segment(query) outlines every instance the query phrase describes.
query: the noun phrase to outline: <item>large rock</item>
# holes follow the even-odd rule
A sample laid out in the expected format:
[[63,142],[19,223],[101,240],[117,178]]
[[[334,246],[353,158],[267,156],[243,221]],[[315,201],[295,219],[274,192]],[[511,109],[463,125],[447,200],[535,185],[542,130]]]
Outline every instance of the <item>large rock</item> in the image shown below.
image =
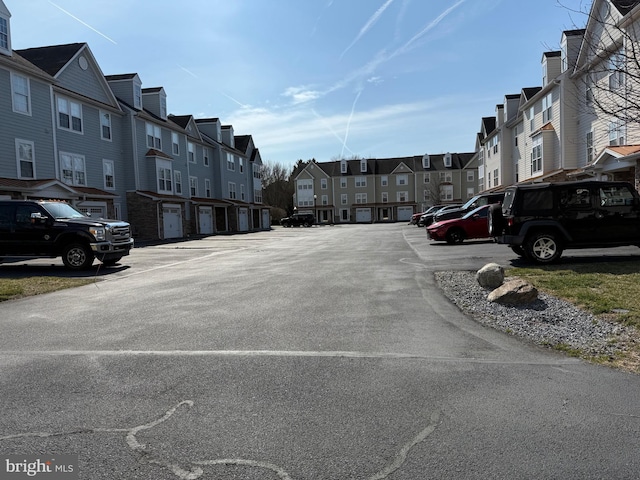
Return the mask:
[[476,272],[476,278],[479,283],[483,288],[490,289],[494,289],[502,285],[504,280],[504,271],[503,267],[496,263],[489,263]]
[[509,280],[502,285],[491,292],[487,297],[488,301],[508,305],[521,305],[528,304],[534,301],[538,298],[538,291],[533,285],[519,278],[517,279]]

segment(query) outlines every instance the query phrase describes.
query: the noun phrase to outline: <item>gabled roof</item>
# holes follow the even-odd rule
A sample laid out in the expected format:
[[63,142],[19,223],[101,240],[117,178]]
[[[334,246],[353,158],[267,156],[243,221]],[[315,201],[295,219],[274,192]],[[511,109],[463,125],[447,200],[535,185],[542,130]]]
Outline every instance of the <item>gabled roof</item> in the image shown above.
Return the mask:
[[495,130],[497,122],[495,116],[493,117],[483,117],[482,120],[482,133],[486,136],[488,135]]
[[73,43],[69,44],[41,47],[26,49],[17,51],[20,55],[52,76],[56,76],[60,71],[80,50],[87,45],[84,43]]
[[524,96],[525,100],[526,101],[527,101],[537,94],[538,92],[542,90],[541,86],[537,87],[527,87],[522,89],[522,95]]
[[237,149],[242,151],[246,153],[251,141],[251,135],[242,135],[238,136],[234,136],[234,142]]
[[130,73],[128,74],[124,74],[108,75],[104,77],[108,80],[106,81],[112,81],[129,80],[134,78],[139,74],[135,73]]

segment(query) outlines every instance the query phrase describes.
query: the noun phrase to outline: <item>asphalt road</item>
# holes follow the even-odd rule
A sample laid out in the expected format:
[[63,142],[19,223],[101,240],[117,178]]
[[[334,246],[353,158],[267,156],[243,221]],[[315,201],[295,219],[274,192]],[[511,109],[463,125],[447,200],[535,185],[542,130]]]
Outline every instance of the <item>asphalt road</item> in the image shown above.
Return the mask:
[[[480,325],[460,313],[437,289],[432,272],[445,269],[476,270],[492,260],[507,266],[519,262],[507,247],[483,241],[454,246],[429,243],[423,230],[403,223],[286,229],[136,248],[121,266],[86,273],[96,281],[80,288],[0,304],[0,454],[79,455],[78,478],[89,479],[407,480],[428,479],[637,479],[640,475],[640,377],[589,364],[540,348]],[[69,275],[57,259],[0,264],[0,277],[22,275]],[[565,262],[601,258],[602,251],[566,252]],[[638,248],[607,250],[606,256],[619,259],[640,255]]]

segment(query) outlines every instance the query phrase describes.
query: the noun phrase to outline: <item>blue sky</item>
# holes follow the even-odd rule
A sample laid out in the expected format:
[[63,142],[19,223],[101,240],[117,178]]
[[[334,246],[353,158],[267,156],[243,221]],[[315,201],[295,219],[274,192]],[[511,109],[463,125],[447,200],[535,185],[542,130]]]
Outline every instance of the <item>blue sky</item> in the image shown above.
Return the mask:
[[575,12],[589,9],[589,0],[183,0],[3,0],[11,13],[13,49],[78,42],[87,42],[105,74],[139,73],[144,87],[164,87],[170,114],[220,118],[223,124],[233,124],[236,135],[252,135],[264,161],[291,165],[299,159],[324,161],[356,155],[370,159],[451,152],[472,152],[482,116],[492,116],[505,94],[519,93],[521,88],[540,85],[542,52],[558,49],[562,31],[585,26],[585,16]]

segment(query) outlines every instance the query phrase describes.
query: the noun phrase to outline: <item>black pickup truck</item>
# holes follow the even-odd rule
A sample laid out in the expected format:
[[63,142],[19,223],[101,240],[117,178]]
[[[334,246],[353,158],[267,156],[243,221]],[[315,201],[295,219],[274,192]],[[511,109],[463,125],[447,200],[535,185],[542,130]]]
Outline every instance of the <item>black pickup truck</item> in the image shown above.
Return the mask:
[[91,218],[80,212],[67,203],[59,201],[19,200],[1,200],[0,205],[0,257],[31,257],[50,258],[61,257],[64,264],[68,269],[77,270],[88,269],[96,258],[106,265],[113,265],[130,252],[134,242],[129,224],[122,221]]

